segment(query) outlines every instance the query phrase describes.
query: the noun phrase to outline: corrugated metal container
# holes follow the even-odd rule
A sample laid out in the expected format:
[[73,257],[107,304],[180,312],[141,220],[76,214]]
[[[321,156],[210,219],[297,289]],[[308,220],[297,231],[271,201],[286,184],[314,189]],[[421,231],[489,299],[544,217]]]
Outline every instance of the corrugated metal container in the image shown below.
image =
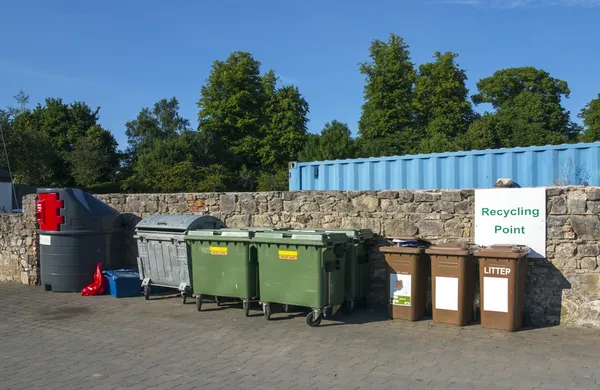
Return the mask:
[[136,225],[136,236],[138,247],[138,267],[145,298],[149,299],[152,285],[171,288],[177,288],[180,292],[184,304],[187,297],[192,295],[192,281],[190,275],[187,246],[183,236],[190,230],[203,229],[218,229],[224,227],[223,223],[215,217],[202,215],[166,215],[154,214],[143,219]]
[[512,178],[520,187],[528,187],[562,185],[580,185],[587,183],[592,186],[600,186],[600,142],[548,146],[430,154],[301,163],[290,163],[289,191],[310,190],[370,190],[491,188],[498,178]]

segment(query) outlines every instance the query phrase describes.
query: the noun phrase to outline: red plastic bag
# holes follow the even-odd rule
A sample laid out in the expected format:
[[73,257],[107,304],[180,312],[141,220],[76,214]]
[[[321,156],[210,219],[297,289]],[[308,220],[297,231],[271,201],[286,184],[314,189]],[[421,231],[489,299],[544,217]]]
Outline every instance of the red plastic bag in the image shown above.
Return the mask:
[[88,286],[84,288],[81,292],[81,296],[89,296],[100,295],[107,291],[107,282],[102,274],[101,267],[101,263],[98,262],[96,272],[94,276],[94,282]]

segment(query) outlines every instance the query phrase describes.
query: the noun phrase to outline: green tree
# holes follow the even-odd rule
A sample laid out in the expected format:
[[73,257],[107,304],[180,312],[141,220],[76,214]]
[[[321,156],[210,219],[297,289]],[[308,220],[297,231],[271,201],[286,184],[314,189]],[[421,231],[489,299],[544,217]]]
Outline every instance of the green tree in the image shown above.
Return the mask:
[[199,124],[198,128],[205,139],[211,142],[211,149],[216,151],[217,163],[233,171],[245,166],[251,169],[259,165],[260,159],[259,153],[261,148],[261,127],[263,123],[263,107],[265,95],[265,89],[260,74],[260,63],[252,57],[251,53],[241,52],[234,52],[224,61],[215,61],[212,66],[210,74],[201,90],[201,97],[197,104],[199,109],[198,120]]
[[[15,176],[18,182],[30,184],[63,186],[76,185],[97,184],[92,177],[86,177],[86,169],[101,160],[107,162],[101,166],[95,167],[96,171],[95,178],[99,180],[112,178],[118,166],[119,155],[116,150],[116,142],[110,133],[98,126],[99,108],[93,109],[83,102],[64,103],[61,98],[47,98],[44,105],[38,104],[32,111],[26,108],[28,98],[22,91],[15,97],[20,107],[10,110],[13,116],[10,125],[10,133],[11,155],[14,160]],[[81,141],[89,136],[96,139],[92,142]],[[95,150],[91,153],[92,145]]]
[[304,146],[303,149],[299,152],[298,157],[298,161],[303,162],[319,161],[324,159],[321,153],[320,144],[321,135],[317,134],[310,133],[306,135]]
[[455,61],[459,54],[449,52],[445,53],[435,52],[434,57],[435,61],[420,65],[418,76],[415,83],[413,104],[415,109],[416,121],[416,126],[424,131],[425,136],[421,139],[419,152],[424,153],[455,151],[460,148],[455,139],[466,132],[475,115],[471,104],[468,99],[468,90],[466,86],[467,75],[465,71],[461,69]]
[[586,107],[582,109],[579,115],[583,122],[584,128],[584,132],[582,135],[581,140],[584,142],[593,142],[600,141],[600,94],[598,94],[598,97],[589,102]]
[[355,143],[351,135],[351,132],[347,124],[334,120],[332,122],[326,123],[324,128],[322,129],[320,139],[320,158],[326,160],[331,160],[351,158],[355,156]]
[[285,86],[266,96],[270,97],[265,103],[265,114],[260,153],[262,167],[269,169],[279,169],[286,166],[288,162],[295,160],[304,146],[307,130],[307,124],[308,104],[299,91],[297,87],[291,86]]
[[112,182],[119,167],[120,161],[120,157],[116,150],[117,148],[117,142],[111,133],[100,126],[96,125],[89,128],[85,136],[78,139],[75,143],[71,152],[67,157],[72,167],[72,174],[75,181],[78,186],[89,187],[103,183]]
[[[566,82],[552,77],[547,72],[531,67],[505,69],[495,72],[493,76],[480,80],[477,84],[479,92],[472,97],[475,104],[489,103],[496,109],[494,122],[487,118],[485,123],[477,123],[475,129],[482,131],[481,126],[493,123],[494,126],[483,132],[490,134],[494,132],[501,131],[492,137],[500,141],[502,147],[514,147],[566,143],[575,140],[579,132],[579,128],[570,121],[570,114],[561,105],[561,98],[568,98],[570,91]],[[479,141],[474,138],[477,132],[469,132],[464,140],[467,145]]]
[[423,136],[414,125],[413,89],[416,78],[416,72],[410,57],[409,48],[402,37],[391,34],[387,42],[377,40],[373,41],[370,47],[370,55],[371,61],[360,64],[360,71],[366,78],[364,93],[365,102],[362,107],[362,113],[359,123],[359,129],[361,154],[373,156],[404,154],[414,151]]

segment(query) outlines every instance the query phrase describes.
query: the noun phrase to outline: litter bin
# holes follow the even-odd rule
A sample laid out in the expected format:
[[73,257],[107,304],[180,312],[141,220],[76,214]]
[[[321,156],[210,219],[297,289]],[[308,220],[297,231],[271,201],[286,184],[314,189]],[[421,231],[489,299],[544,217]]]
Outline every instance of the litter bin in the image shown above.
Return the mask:
[[456,243],[454,244],[444,244],[431,246],[426,252],[431,257],[432,299],[432,312],[433,322],[461,326],[468,324],[473,320],[474,290],[477,273],[476,264],[473,254],[477,246],[465,243]]
[[431,268],[429,256],[425,254],[425,250],[431,243],[418,237],[385,237],[391,246],[380,246],[379,251],[384,254],[387,266],[386,278],[387,292],[389,297],[388,306],[388,315],[390,319],[400,319],[414,321],[421,319],[426,313],[426,303],[428,282]]
[[258,299],[258,279],[256,249],[251,246],[251,240],[256,229],[223,229],[221,230],[201,230],[191,231],[186,234],[185,239],[191,249],[191,254],[193,289],[196,296],[197,311],[201,310],[204,295],[214,296],[218,306],[223,298],[233,298],[242,299],[245,316],[248,316],[250,302]]
[[104,269],[119,268],[122,262],[122,234],[120,213],[95,197],[78,189],[72,188],[44,188],[37,190],[36,218],[39,225],[40,263],[41,283],[45,290],[59,292],[77,292],[92,283],[97,264],[101,263]]
[[184,236],[188,230],[203,229],[217,229],[224,226],[220,220],[212,216],[196,215],[166,215],[154,214],[143,219],[136,225],[136,236],[138,247],[138,255],[137,262],[145,299],[149,299],[152,285],[177,289],[181,292],[182,303],[186,303],[186,298],[192,295],[192,283],[190,276],[187,247],[185,242]]
[[523,315],[525,294],[525,284],[528,268],[528,258],[529,248],[525,246],[511,245],[495,245],[490,247],[477,249],[475,256],[479,259],[481,310],[481,327],[510,331],[516,331],[521,327]]
[[257,248],[260,300],[266,320],[271,318],[271,303],[307,307],[313,309],[306,317],[307,324],[312,327],[319,326],[323,317],[329,312],[333,315],[340,308],[344,301],[344,287],[346,250],[348,235],[340,233],[275,231],[271,232],[256,232],[252,244]]

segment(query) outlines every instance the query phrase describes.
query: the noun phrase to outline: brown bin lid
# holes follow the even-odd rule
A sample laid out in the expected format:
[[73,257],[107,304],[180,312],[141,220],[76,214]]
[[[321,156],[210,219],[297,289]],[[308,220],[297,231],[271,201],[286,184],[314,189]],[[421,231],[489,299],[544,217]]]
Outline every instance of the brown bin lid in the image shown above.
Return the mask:
[[520,245],[491,245],[493,246],[479,248],[475,253],[475,257],[497,258],[504,259],[518,259],[527,256],[531,250],[528,246]]
[[440,244],[434,245],[427,249],[425,253],[436,255],[466,256],[471,255],[478,248],[475,244],[471,243],[459,242],[454,243],[450,243]]

